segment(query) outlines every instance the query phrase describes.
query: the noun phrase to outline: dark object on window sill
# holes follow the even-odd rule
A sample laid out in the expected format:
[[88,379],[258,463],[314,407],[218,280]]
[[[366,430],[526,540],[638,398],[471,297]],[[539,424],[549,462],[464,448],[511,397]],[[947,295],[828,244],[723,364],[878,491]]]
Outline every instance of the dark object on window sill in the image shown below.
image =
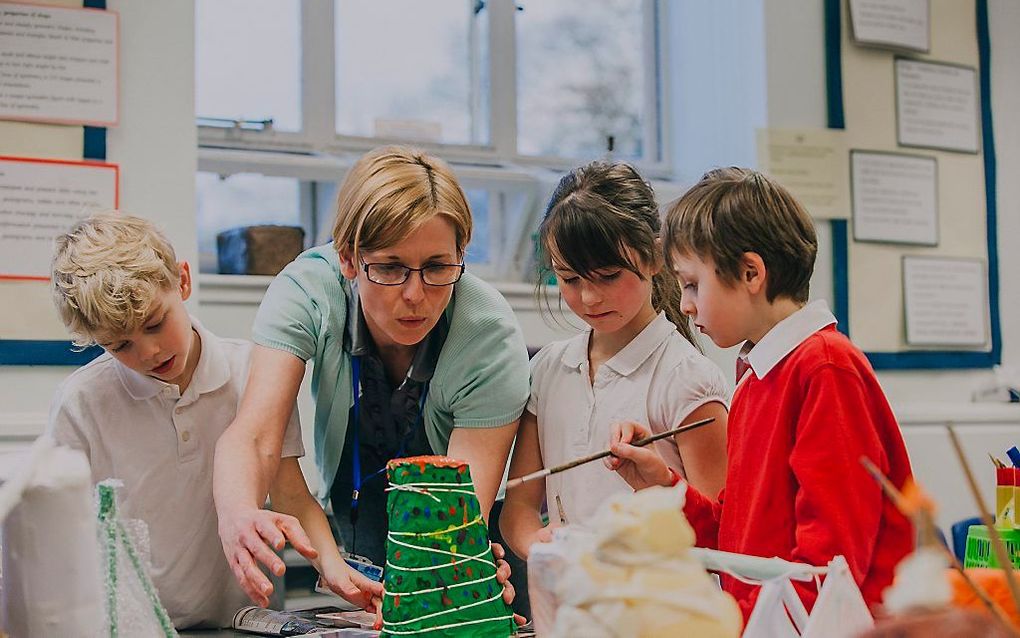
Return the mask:
[[218,273],[223,274],[260,275],[276,275],[304,249],[304,229],[296,226],[266,225],[256,225],[225,230],[217,235]]

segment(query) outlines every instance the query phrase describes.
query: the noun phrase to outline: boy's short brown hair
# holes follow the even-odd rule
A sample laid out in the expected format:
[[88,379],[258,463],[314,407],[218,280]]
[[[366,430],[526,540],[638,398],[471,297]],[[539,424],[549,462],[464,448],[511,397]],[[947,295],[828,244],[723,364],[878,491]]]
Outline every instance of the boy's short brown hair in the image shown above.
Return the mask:
[[55,305],[76,346],[85,347],[94,344],[96,335],[129,334],[142,326],[158,294],[172,289],[180,283],[180,271],[173,247],[152,223],[142,218],[109,211],[95,214],[79,222],[66,233],[57,238],[51,271],[52,294]]
[[730,167],[711,170],[680,198],[669,205],[666,215],[663,244],[667,266],[672,267],[671,258],[673,254],[694,254],[701,258],[711,258],[720,277],[726,282],[735,283],[739,280],[741,257],[746,252],[754,252],[761,256],[767,270],[766,298],[771,302],[781,295],[802,303],[808,300],[809,286],[817,251],[817,240],[813,222],[805,209],[785,188],[764,174],[747,168]]

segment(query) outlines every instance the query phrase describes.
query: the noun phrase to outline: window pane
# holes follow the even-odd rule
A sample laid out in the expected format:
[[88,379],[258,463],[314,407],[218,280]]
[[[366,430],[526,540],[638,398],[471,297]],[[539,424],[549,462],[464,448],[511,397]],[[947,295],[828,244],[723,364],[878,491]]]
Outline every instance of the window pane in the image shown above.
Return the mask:
[[273,119],[273,128],[289,131],[301,130],[301,59],[300,0],[198,0],[195,7],[196,33],[196,113],[197,117],[255,120]]
[[224,179],[213,173],[199,172],[196,176],[196,189],[197,227],[200,257],[200,272],[218,272],[216,235],[221,231],[236,227],[263,224],[301,225],[300,202],[300,182],[295,178],[273,177],[255,174],[236,174]]
[[466,263],[484,264],[490,261],[491,238],[489,208],[489,190],[467,189],[465,192],[472,215],[473,223],[472,238],[467,248],[465,260]]
[[481,8],[474,10],[476,3],[463,0],[375,0],[371,2],[356,0],[337,0],[335,4],[336,64],[336,127],[339,134],[464,144],[487,144],[489,137],[487,95],[487,12]]
[[521,154],[589,158],[606,153],[608,136],[614,137],[616,156],[623,159],[642,159],[646,143],[643,132],[645,77],[644,1],[640,0],[606,0],[581,4],[565,0],[517,0],[524,10],[516,11],[518,120],[518,149]]

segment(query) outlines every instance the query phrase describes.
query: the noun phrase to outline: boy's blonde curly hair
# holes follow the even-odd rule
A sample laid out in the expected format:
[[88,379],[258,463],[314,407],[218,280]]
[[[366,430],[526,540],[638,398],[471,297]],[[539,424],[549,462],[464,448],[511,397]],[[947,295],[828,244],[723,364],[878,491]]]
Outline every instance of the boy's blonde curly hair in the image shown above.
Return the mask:
[[91,215],[57,238],[51,271],[52,293],[56,308],[64,324],[71,333],[75,346],[82,348],[95,344],[97,335],[130,334],[142,326],[158,293],[172,290],[180,282],[180,272],[174,249],[164,236],[151,222],[139,217],[121,214],[116,211],[105,211]]

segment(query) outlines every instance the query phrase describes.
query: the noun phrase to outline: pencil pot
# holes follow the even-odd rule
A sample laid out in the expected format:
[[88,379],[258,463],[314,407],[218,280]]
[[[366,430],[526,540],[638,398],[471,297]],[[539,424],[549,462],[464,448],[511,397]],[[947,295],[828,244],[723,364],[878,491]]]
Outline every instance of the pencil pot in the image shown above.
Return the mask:
[[[965,568],[978,567],[998,567],[999,563],[991,544],[990,537],[987,527],[980,525],[972,525],[969,530],[967,538],[964,564]],[[998,531],[1006,548],[1006,552],[1015,568],[1020,569],[1020,529],[999,529]]]
[[1020,484],[1020,469],[1014,468],[998,468],[996,472],[996,509],[995,524],[998,529],[1014,529],[1017,525],[1016,509],[1018,484]]

